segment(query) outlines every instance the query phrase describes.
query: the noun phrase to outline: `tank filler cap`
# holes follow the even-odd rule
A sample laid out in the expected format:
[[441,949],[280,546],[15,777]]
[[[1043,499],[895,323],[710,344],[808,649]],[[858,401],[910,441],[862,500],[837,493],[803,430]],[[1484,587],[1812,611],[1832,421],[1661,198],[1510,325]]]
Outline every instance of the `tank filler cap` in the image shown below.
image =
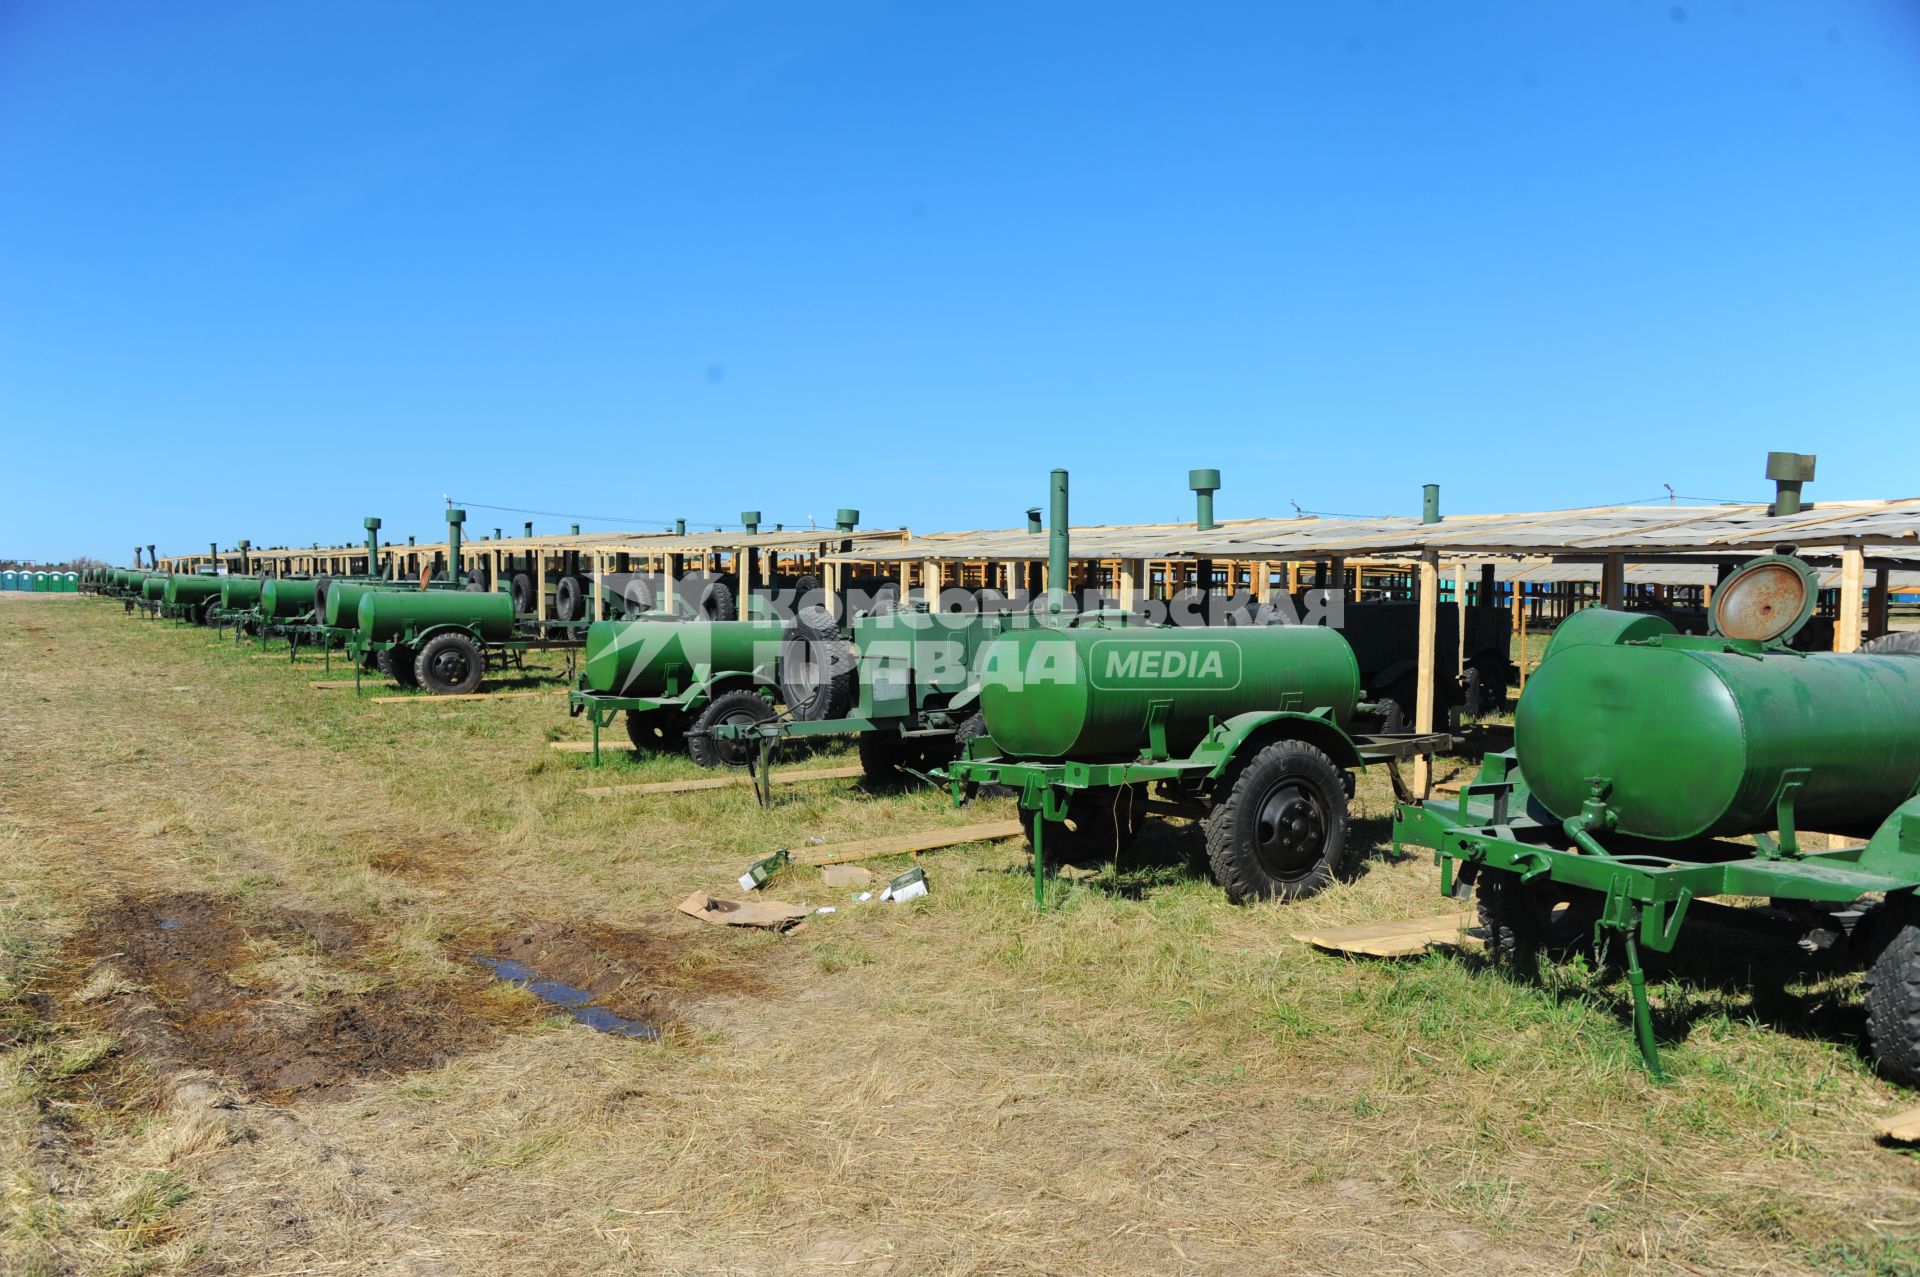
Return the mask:
[[1818,582],[1812,570],[1803,560],[1783,554],[1758,558],[1739,567],[1714,592],[1710,613],[1711,633],[1724,638],[1782,644],[1798,633],[1812,616],[1818,600]]

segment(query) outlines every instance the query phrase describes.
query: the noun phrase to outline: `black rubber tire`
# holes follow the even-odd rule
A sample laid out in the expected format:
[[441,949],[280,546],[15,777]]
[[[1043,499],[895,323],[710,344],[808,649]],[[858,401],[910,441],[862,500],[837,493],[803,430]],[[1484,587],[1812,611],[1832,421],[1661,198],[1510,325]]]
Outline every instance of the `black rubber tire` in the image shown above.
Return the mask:
[[1920,912],[1910,894],[1889,898],[1877,926],[1878,951],[1866,974],[1866,1018],[1870,1050],[1882,1074],[1901,1085],[1920,1088]]
[[585,612],[586,591],[582,579],[576,576],[564,575],[556,582],[554,612],[555,618],[564,623],[583,619]]
[[833,617],[823,606],[802,607],[782,635],[776,667],[778,685],[791,718],[802,722],[844,718],[852,706],[856,690],[854,653]]
[[1304,741],[1286,738],[1264,746],[1223,779],[1216,801],[1203,821],[1211,873],[1235,903],[1269,899],[1300,899],[1319,892],[1347,870],[1348,799],[1341,771],[1325,753]]
[[643,753],[666,752],[678,752],[687,746],[688,716],[679,709],[663,708],[645,712],[629,710],[623,715],[629,741],[635,750]]
[[485,659],[477,643],[467,633],[447,632],[435,636],[422,647],[414,661],[415,680],[418,686],[435,695],[459,695],[472,693],[478,689],[485,672]]
[[808,573],[796,577],[792,584],[793,600],[796,608],[814,603],[822,602],[824,597],[820,593],[823,587],[822,579],[817,575]]
[[413,688],[418,686],[415,663],[415,653],[406,645],[395,645],[389,648],[380,650],[375,656],[377,667],[383,675],[404,687]]
[[1920,655],[1920,631],[1898,631],[1888,633],[1865,643],[1857,650],[1857,654],[1868,654],[1885,655],[1889,654]]
[[1575,951],[1591,949],[1593,927],[1604,907],[1604,898],[1598,892],[1554,883],[1543,877],[1524,883],[1518,875],[1503,870],[1481,869],[1475,884],[1476,909],[1485,936],[1485,953],[1491,961],[1524,969],[1530,967],[1541,955],[1559,957]]
[[685,738],[689,757],[700,766],[741,769],[747,767],[756,752],[752,742],[718,740],[710,734],[713,727],[722,723],[739,724],[771,721],[775,716],[774,708],[757,692],[742,688],[716,697],[698,714]]
[[[966,744],[977,738],[989,734],[983,712],[976,712],[960,724],[955,733],[953,755],[956,759],[964,755]],[[998,783],[968,786],[966,797],[1011,797],[1015,792],[1011,787]]]
[[326,615],[326,599],[332,583],[331,577],[325,575],[314,578],[314,616],[323,622]]
[[531,577],[526,572],[517,572],[511,578],[509,587],[512,598],[514,609],[517,614],[528,614],[535,611],[537,601],[534,584]]
[[215,624],[214,613],[220,609],[221,603],[220,596],[216,595],[207,599],[197,610],[196,622],[203,626],[210,627]]
[[713,621],[729,621],[738,619],[738,607],[732,587],[723,580],[714,579],[706,583],[701,590],[695,610],[697,615],[702,619]]
[[654,591],[650,583],[644,578],[636,574],[628,577],[618,588],[625,616],[630,618],[651,611],[654,606]]
[[462,588],[464,592],[480,593],[487,592],[487,586],[476,578],[470,578]]
[[[1144,785],[1135,784],[1080,792],[1070,800],[1065,822],[1049,822],[1045,831],[1045,854],[1048,864],[1077,864],[1100,863],[1117,858],[1134,840],[1140,831],[1144,807]],[[1039,813],[1024,809],[1020,812],[1027,846],[1031,849]]]

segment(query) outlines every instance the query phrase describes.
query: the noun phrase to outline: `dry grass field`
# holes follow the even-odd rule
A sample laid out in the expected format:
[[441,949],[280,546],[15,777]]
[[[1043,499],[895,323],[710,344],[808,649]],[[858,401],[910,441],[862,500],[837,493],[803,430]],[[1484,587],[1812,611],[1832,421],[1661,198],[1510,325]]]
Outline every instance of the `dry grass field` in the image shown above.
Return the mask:
[[[786,936],[706,926],[673,910],[691,890],[729,891],[743,866],[778,847],[1006,817],[1005,802],[955,812],[939,794],[866,795],[847,780],[791,786],[763,813],[746,790],[591,799],[586,759],[547,746],[586,735],[557,696],[387,707],[308,686],[320,673],[86,597],[5,597],[0,616],[0,1272],[246,1274],[1030,1274],[1909,1273],[1920,1267],[1920,1160],[1872,1142],[1869,1120],[1915,1102],[1864,1064],[1856,979],[1699,930],[1692,952],[1653,972],[1671,1085],[1639,1071],[1619,984],[1571,970],[1521,984],[1463,954],[1397,962],[1338,959],[1287,938],[1303,925],[1439,913],[1430,860],[1388,858],[1385,778],[1362,778],[1356,834],[1369,853],[1356,880],[1296,906],[1230,907],[1201,871],[1192,827],[1155,826],[1113,870],[1062,886],[1062,907],[1038,916],[1018,844],[965,846],[925,856],[932,894],[908,905],[854,904],[807,868],[783,872],[770,895],[839,909]],[[597,1034],[482,968],[484,957],[514,957],[664,1031],[656,1041]],[[657,780],[699,774],[688,761],[620,755],[599,776]]]

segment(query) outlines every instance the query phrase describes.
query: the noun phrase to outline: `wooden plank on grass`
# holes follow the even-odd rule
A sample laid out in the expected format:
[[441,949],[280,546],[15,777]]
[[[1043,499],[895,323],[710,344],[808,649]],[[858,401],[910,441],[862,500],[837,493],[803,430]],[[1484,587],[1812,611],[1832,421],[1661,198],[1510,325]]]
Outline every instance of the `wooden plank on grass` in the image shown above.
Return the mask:
[[1874,1130],[1879,1139],[1902,1143],[1920,1142],[1920,1109],[1914,1109],[1874,1120]]
[[[591,753],[595,747],[591,741],[555,741],[550,743],[550,748],[557,751],[579,753]],[[613,750],[614,746],[610,743],[603,748]]]
[[384,704],[425,703],[437,703],[561,695],[565,695],[563,690],[535,690],[502,692],[440,695],[426,694],[395,696],[381,696],[369,698],[369,703]]
[[337,690],[354,688],[359,685],[353,680],[315,680],[310,682],[310,687],[315,690]]
[[1319,948],[1341,953],[1380,957],[1401,957],[1424,953],[1432,944],[1456,941],[1464,930],[1478,923],[1473,913],[1451,913],[1430,917],[1334,927],[1316,931],[1293,933],[1292,938]]
[[993,841],[1023,836],[1023,826],[1020,820],[1005,820],[964,826],[832,843],[802,849],[791,854],[794,863],[818,866],[825,866],[890,855],[911,854],[979,841]]
[[[606,797],[617,795],[691,792],[752,785],[752,777],[743,773],[738,775],[690,780],[639,783],[583,788],[577,792],[587,796]],[[822,769],[775,771],[770,778],[775,783],[781,783],[848,778],[862,775],[864,769],[858,766]]]

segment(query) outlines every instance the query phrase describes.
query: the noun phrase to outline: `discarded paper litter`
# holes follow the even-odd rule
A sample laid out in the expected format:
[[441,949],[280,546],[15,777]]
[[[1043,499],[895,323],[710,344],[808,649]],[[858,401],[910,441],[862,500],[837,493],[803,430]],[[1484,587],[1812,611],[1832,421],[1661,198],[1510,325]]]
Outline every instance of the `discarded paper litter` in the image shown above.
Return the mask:
[[718,899],[703,891],[697,891],[679,904],[678,910],[700,920],[718,925],[745,926],[783,929],[808,916],[809,909],[774,900],[734,901]]

